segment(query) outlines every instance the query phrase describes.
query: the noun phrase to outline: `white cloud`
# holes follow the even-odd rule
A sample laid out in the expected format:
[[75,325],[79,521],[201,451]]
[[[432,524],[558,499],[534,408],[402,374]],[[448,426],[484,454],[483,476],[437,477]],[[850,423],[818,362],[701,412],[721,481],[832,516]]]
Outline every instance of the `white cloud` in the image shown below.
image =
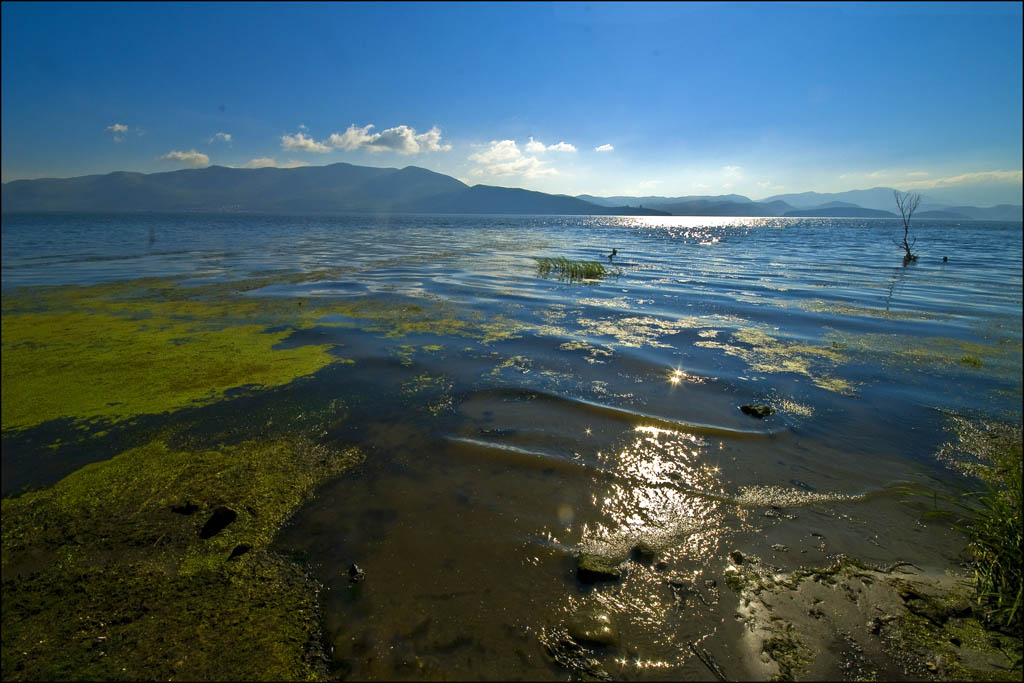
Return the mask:
[[908,189],[930,189],[975,183],[1022,183],[1022,170],[1010,171],[1000,170],[968,173],[939,178],[927,178],[931,173],[921,171],[901,172],[883,169],[867,173],[848,173],[839,175],[839,179],[856,181],[857,179],[868,180],[877,182],[882,181]]
[[742,178],[742,167],[738,166],[731,165],[727,165],[722,168],[722,173],[726,178],[733,179],[738,179]]
[[212,144],[217,141],[227,142],[230,143],[232,138],[231,134],[222,132],[218,132],[209,138],[208,142]]
[[403,125],[387,129],[379,133],[371,133],[372,123],[360,128],[352,123],[343,134],[334,133],[328,139],[328,144],[334,147],[350,151],[366,149],[372,152],[391,151],[406,155],[437,151],[450,151],[451,145],[441,144],[441,130],[435,126],[425,133],[417,134],[413,128]]
[[522,158],[522,154],[514,140],[503,140],[501,141],[491,141],[490,146],[487,150],[470,155],[469,160],[484,164],[489,164],[504,161],[508,161]]
[[599,152],[609,152],[614,150],[614,147],[610,144],[605,144],[595,147],[594,151]]
[[176,151],[172,151],[160,158],[175,161],[181,161],[194,168],[204,168],[209,166],[210,162],[209,158],[206,154],[200,153],[193,149],[187,152]]
[[294,136],[284,135],[281,138],[281,145],[283,149],[290,149],[321,153],[327,153],[331,151],[330,147],[322,143],[316,141],[311,137],[306,137],[302,132],[298,132]]
[[243,168],[255,169],[256,168],[293,168],[309,166],[309,162],[304,161],[290,160],[286,162],[278,162],[274,159],[270,157],[262,157],[252,159],[243,166]]
[[478,176],[482,175],[503,176],[511,175],[529,177],[534,177],[548,175],[559,175],[556,169],[545,166],[544,162],[533,156],[524,156],[513,139],[512,140],[492,141],[486,150],[472,154],[467,159],[482,165],[470,171],[471,175]]
[[531,136],[525,146],[526,152],[531,154],[544,152],[547,148],[542,142],[536,141]]
[[116,142],[121,142],[125,139],[124,135],[128,130],[128,126],[120,123],[115,123],[106,127],[105,130],[113,134],[113,140]]
[[562,141],[556,144],[548,145],[536,140],[531,136],[525,147],[526,152],[534,154],[549,151],[576,152],[577,148],[573,145]]
[[997,170],[992,171],[968,173],[950,177],[916,181],[902,184],[907,188],[924,189],[943,187],[965,184],[985,182],[992,183],[1011,183],[1022,184],[1023,170],[1010,171]]

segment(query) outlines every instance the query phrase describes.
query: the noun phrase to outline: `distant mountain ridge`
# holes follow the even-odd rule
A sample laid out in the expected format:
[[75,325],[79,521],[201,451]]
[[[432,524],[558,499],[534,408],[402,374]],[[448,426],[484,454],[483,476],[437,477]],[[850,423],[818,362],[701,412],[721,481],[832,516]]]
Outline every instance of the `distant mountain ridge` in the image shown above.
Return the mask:
[[2,185],[2,209],[4,213],[46,211],[126,212],[139,211],[167,211],[301,213],[360,212],[403,213],[484,213],[566,215],[668,215],[664,210],[601,206],[572,197],[518,189],[478,185],[470,187],[455,178],[411,165],[402,169],[367,167],[339,163],[316,167],[244,169],[211,166],[206,168],[149,174],[121,172],[64,179],[19,180]]
[[[612,203],[641,206],[663,210],[675,215],[689,215],[763,217],[845,217],[890,218],[896,217],[893,188],[878,187],[867,190],[854,190],[838,193],[809,192],[772,196],[756,201],[742,195],[664,197],[650,196],[641,197],[629,196],[601,197],[590,195],[577,195],[582,199],[598,204],[607,205]],[[972,219],[1011,221],[1022,221],[1024,206],[1005,204],[984,208],[969,206],[951,206],[927,201],[926,195],[921,207],[915,215],[920,218],[963,220]]]
[[[254,212],[277,213],[480,213],[562,215],[662,215],[760,217],[895,217],[892,189],[881,187],[837,193],[810,192],[772,196],[758,201],[737,194],[670,197],[654,196],[628,196],[558,195],[522,189],[481,185],[469,186],[455,178],[418,167],[380,168],[338,163],[322,166],[246,169],[219,166],[146,174],[125,171],[61,179],[18,180],[2,184],[2,213],[57,211],[92,212]],[[1004,204],[992,207],[950,206],[925,200],[916,216],[923,218],[948,219],[1022,220],[1022,206]]]

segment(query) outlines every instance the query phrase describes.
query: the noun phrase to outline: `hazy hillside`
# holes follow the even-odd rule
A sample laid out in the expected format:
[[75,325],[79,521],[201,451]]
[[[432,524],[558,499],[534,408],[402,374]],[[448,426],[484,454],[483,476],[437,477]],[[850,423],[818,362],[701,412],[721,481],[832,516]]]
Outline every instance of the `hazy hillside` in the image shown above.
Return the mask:
[[202,169],[146,174],[124,172],[64,179],[19,180],[2,185],[2,209],[4,213],[40,211],[124,212],[135,211],[241,211],[279,213],[374,212],[406,212],[585,214],[663,215],[655,209],[599,206],[573,197],[509,188],[479,186],[471,187],[449,176],[412,166],[401,169],[364,167],[341,163],[318,167],[243,169],[214,166]]
[[[63,179],[18,180],[2,185],[2,211],[6,213],[41,211],[128,212],[227,211],[301,213],[363,212],[642,215],[793,217],[895,217],[892,188],[877,188],[836,193],[805,193],[778,195],[755,202],[742,195],[663,197],[556,195],[522,189],[479,185],[471,187],[449,176],[410,165],[404,169],[367,167],[338,163],[324,166],[248,169],[213,166],[207,168],[148,174],[120,172]],[[925,201],[917,217],[939,219],[1022,220],[1022,206],[1006,204],[985,208],[946,205]]]

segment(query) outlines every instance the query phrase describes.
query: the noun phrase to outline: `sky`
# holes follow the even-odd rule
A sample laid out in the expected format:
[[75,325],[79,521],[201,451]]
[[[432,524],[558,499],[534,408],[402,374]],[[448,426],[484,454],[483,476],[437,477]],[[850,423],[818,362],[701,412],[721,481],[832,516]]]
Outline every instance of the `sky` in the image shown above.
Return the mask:
[[4,182],[22,178],[67,177],[124,170],[147,173],[215,165],[240,167],[318,165],[340,162],[381,167],[421,166],[468,182],[568,194],[681,196],[738,193],[757,199],[788,192],[833,192],[882,186],[939,193],[967,204],[1022,203],[1022,3],[137,3],[2,3],[0,176]]

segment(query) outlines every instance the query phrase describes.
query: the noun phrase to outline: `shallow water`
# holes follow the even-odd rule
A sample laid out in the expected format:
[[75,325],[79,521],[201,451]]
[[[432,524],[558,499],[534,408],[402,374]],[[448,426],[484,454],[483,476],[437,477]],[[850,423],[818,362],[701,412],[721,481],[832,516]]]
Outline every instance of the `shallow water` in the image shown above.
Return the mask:
[[[721,579],[731,549],[760,554],[784,570],[842,553],[884,565],[899,560],[938,567],[956,564],[960,540],[942,527],[922,524],[887,486],[908,481],[955,482],[933,455],[949,437],[945,411],[1020,421],[1021,383],[1021,223],[923,222],[913,225],[920,261],[902,268],[895,220],[818,219],[415,216],[398,217],[140,216],[4,216],[3,289],[177,274],[197,283],[330,268],[329,279],[270,286],[238,296],[330,297],[445,305],[494,328],[483,338],[421,330],[391,337],[362,319],[333,317],[287,343],[335,343],[352,364],[329,366],[305,382],[191,411],[192,419],[258,431],[261,419],[293,420],[294,428],[318,439],[363,446],[367,460],[329,484],[297,514],[276,542],[277,550],[305,559],[325,586],[325,629],[340,675],[355,678],[549,679],[604,672],[619,679],[708,679],[710,672],[696,651],[709,651],[731,679],[756,673],[731,617],[735,599]],[[47,483],[94,456],[66,451],[43,458],[39,430],[29,438],[4,434],[4,492]],[[581,614],[597,608],[608,614],[616,634],[613,645],[588,647],[582,659],[565,650],[565,631]],[[600,281],[570,282],[537,276],[535,256],[601,260],[617,271]],[[577,579],[576,556],[582,549],[624,560],[621,580],[589,584]],[[305,420],[300,413],[323,412],[334,400],[347,407],[345,420]],[[761,421],[738,410],[747,403],[772,405],[776,413]],[[349,581],[353,562],[365,571],[364,581]]]

